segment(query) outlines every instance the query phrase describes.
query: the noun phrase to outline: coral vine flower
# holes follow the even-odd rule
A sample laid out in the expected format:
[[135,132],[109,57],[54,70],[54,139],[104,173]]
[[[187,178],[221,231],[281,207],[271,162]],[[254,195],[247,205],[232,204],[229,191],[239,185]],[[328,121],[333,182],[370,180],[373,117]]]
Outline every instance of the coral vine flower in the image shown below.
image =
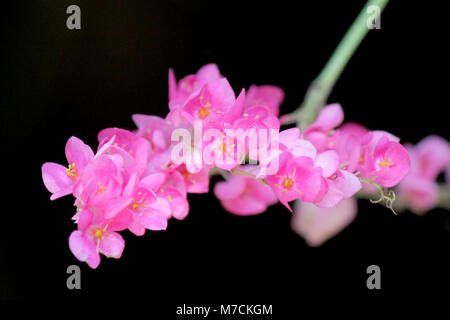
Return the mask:
[[138,128],[136,132],[136,136],[142,137],[146,139],[150,142],[151,146],[151,150],[152,154],[158,152],[166,150],[170,144],[171,134],[174,128],[169,122],[162,118],[155,116],[151,116],[139,114],[133,114],[132,118]]
[[272,188],[282,204],[291,210],[288,202],[298,199],[307,202],[311,202],[320,201],[326,191],[326,183],[322,175],[322,168],[318,167],[314,167],[314,163],[312,159],[307,157],[302,156],[294,158],[292,154],[285,152],[280,155],[279,160],[279,169],[277,174],[267,176],[266,180]]
[[278,117],[279,115],[279,108],[285,97],[284,91],[280,88],[275,86],[269,85],[263,85],[259,86],[253,85],[249,88],[247,96],[244,109],[246,110],[252,107],[256,106],[263,107],[269,111],[273,116]]
[[397,188],[399,200],[410,209],[418,214],[422,214],[438,205],[440,191],[439,186],[435,180],[441,172],[447,169],[447,172],[450,172],[450,143],[444,139],[438,136],[428,136],[420,141],[416,146],[409,145],[407,148],[411,159],[411,170],[407,175],[400,183]]
[[227,181],[218,182],[215,186],[214,193],[226,210],[231,213],[243,216],[259,214],[266,211],[267,207],[274,204],[278,201],[271,188],[259,181],[247,176],[235,175],[231,175]]
[[[131,216],[131,223],[127,228],[136,235],[140,236],[145,233],[145,229],[154,230],[165,230],[167,227],[167,219],[170,214],[170,206],[167,200],[157,197],[154,190],[158,190],[165,180],[165,175],[161,173],[157,173],[147,176],[139,181],[138,176],[135,172],[129,180],[127,185],[124,187],[122,197],[130,199],[129,204],[120,214],[127,214]],[[112,218],[115,216],[107,216]]]
[[227,80],[224,78],[206,84],[195,94],[191,95],[182,108],[189,116],[188,120],[193,122],[195,120],[202,121],[204,129],[214,128],[218,129],[222,129],[224,126],[226,116],[232,109],[235,105],[236,99],[234,92]]
[[95,156],[91,148],[85,144],[79,139],[75,137],[70,137],[66,144],[65,151],[66,157],[69,164],[67,167],[51,162],[44,163],[42,167],[42,177],[45,185],[52,195],[49,199],[53,200],[72,193],[75,183],[78,181],[80,174],[89,161]]
[[294,213],[291,220],[291,226],[294,232],[295,232],[304,238],[308,245],[313,246],[319,246],[337,234],[351,223],[357,215],[357,202],[355,198],[351,198],[342,201],[332,208],[320,208],[312,204],[299,201],[296,201],[294,207]]
[[332,104],[323,108],[319,114],[317,119],[312,125],[308,127],[304,133],[304,138],[312,142],[318,151],[324,151],[330,149],[335,149],[337,145],[337,135],[334,129],[341,124],[344,118],[344,113],[340,104]]
[[407,174],[410,166],[410,161],[408,153],[404,147],[387,134],[377,135],[370,132],[363,138],[364,142],[363,143],[365,150],[361,158],[361,165],[359,168],[362,177],[367,177],[383,187],[392,187],[399,183],[402,178]]
[[117,153],[122,157],[124,161],[129,173],[136,171],[141,174],[145,171],[151,152],[151,145],[147,140],[138,136],[130,131],[118,128],[108,128],[99,132],[98,139],[100,143],[98,148],[99,150],[114,138],[113,144],[105,152],[112,155]]
[[203,85],[214,81],[222,78],[219,70],[216,64],[207,64],[198,70],[197,74],[193,75],[188,75],[182,79],[177,83],[174,72],[171,68],[169,71],[169,106],[170,110],[176,109],[182,106],[190,95],[194,93],[200,89]]
[[125,243],[121,235],[114,231],[122,230],[126,227],[123,224],[105,220],[101,212],[94,213],[89,210],[82,210],[79,215],[78,230],[72,232],[69,238],[69,247],[75,257],[81,261],[86,261],[91,268],[97,268],[100,262],[100,252],[106,256],[118,259],[122,254]]

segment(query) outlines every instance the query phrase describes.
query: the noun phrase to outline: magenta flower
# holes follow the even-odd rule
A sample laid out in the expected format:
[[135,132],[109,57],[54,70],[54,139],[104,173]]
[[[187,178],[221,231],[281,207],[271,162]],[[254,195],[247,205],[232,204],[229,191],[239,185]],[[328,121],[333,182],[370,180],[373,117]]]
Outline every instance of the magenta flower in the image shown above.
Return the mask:
[[245,216],[258,214],[266,211],[267,207],[274,204],[278,201],[271,188],[261,182],[250,177],[237,175],[231,175],[227,181],[222,181],[217,183],[214,188],[214,193],[221,203],[224,208],[229,212],[238,215]]

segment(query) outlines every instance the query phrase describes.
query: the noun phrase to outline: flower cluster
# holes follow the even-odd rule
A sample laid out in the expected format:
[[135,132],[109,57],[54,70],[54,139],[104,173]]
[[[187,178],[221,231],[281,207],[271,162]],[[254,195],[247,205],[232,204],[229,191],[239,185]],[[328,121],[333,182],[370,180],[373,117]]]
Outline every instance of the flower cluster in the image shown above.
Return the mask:
[[[394,189],[397,199],[394,205],[395,210],[402,211],[408,209],[420,215],[438,206],[448,208],[450,196],[450,143],[440,136],[428,136],[414,146],[409,143],[405,145],[411,160],[411,167],[408,173]],[[354,197],[342,201],[333,208],[322,208],[299,201],[295,203],[294,213],[292,217],[292,229],[304,238],[307,243],[312,246],[318,246],[341,231],[354,220],[357,213],[357,201]],[[445,171],[447,183],[438,183],[438,176]],[[366,185],[365,191],[369,197],[374,197],[370,185]]]
[[169,70],[169,111],[165,118],[138,114],[132,116],[137,128],[134,132],[117,128],[104,129],[98,135],[99,145],[96,152],[76,137],[71,137],[67,142],[65,150],[68,166],[46,162],[42,167],[42,175],[45,186],[52,193],[51,200],[70,194],[75,197],[76,213],[73,218],[78,228],[69,236],[69,246],[74,256],[94,269],[100,264],[100,253],[108,257],[119,258],[124,250],[124,241],[119,232],[127,229],[139,237],[147,230],[165,230],[169,218],[184,219],[189,210],[187,193],[208,193],[210,175],[219,172],[227,179],[216,184],[214,192],[226,210],[237,215],[250,215],[264,212],[268,206],[279,201],[291,211],[290,201],[298,200],[322,208],[331,208],[350,198],[362,188],[362,182],[382,188],[394,187],[406,174],[410,166],[408,153],[395,136],[385,131],[371,131],[357,124],[348,123],[341,126],[344,116],[341,106],[337,104],[328,105],[320,113],[316,121],[302,133],[297,127],[280,131],[279,107],[285,96],[281,88],[268,85],[250,87],[248,91],[242,90],[237,97],[227,80],[220,73],[215,63],[201,68],[196,74],[187,76],[177,81],[173,71]]

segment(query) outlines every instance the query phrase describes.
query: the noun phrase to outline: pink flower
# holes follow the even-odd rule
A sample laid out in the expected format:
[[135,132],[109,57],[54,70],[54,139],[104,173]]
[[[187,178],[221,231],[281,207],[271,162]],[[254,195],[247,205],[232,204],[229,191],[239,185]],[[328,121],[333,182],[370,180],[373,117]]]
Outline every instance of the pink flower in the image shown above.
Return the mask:
[[231,213],[243,216],[259,214],[266,211],[267,207],[274,204],[278,201],[271,188],[261,182],[250,177],[237,175],[231,175],[227,181],[218,182],[215,186],[214,193],[221,203],[224,208]]
[[164,151],[170,146],[171,140],[171,135],[174,128],[167,120],[156,116],[152,116],[139,114],[134,114],[132,118],[138,128],[136,135],[142,137],[146,139],[150,142],[151,146],[151,150],[152,154],[156,152]]
[[358,124],[354,123],[345,123],[338,129],[338,133],[336,151],[338,152],[341,164],[341,167],[350,172],[355,172],[361,160],[363,153],[362,139],[369,131],[368,129]]
[[400,201],[407,207],[418,214],[423,214],[436,206],[439,200],[439,185],[434,181],[412,173],[406,176],[397,187],[399,201]]
[[127,222],[124,223],[120,221],[109,220],[105,220],[101,212],[93,212],[89,210],[84,210],[79,213],[78,230],[72,232],[69,238],[69,248],[77,259],[88,263],[91,268],[97,268],[100,262],[100,253],[108,257],[116,258],[117,259],[121,257],[125,244],[121,235],[115,231],[124,229]]
[[191,95],[199,90],[202,86],[206,84],[222,78],[219,70],[216,64],[207,64],[198,70],[197,74],[193,75],[189,75],[180,80],[177,85],[175,75],[172,69],[169,70],[169,107],[171,111],[182,106],[188,98]]
[[280,88],[275,86],[269,85],[263,85],[259,86],[255,85],[251,85],[249,89],[245,103],[245,110],[255,106],[263,107],[267,109],[270,113],[276,117],[280,116],[279,115],[279,108],[285,97],[284,91]]
[[53,200],[72,193],[75,184],[78,180],[80,174],[84,168],[94,156],[92,149],[81,141],[81,140],[75,137],[70,137],[67,142],[65,149],[66,157],[69,164],[67,167],[51,162],[44,163],[42,167],[42,175],[43,181],[47,189],[52,193],[51,200]]
[[302,138],[300,132],[299,128],[293,128],[281,131],[279,135],[279,139],[280,149],[283,151],[287,151],[291,153],[294,157],[305,156],[310,158],[315,159],[316,155],[317,155],[317,151],[313,144],[307,140]]
[[175,168],[173,173],[178,175],[181,179],[182,182],[180,182],[175,185],[179,188],[181,183],[184,183],[185,187],[187,193],[207,193],[209,190],[209,174],[208,176],[209,169],[205,168],[196,173],[190,173],[184,164],[183,164]]
[[299,201],[295,201],[294,212],[291,222],[291,226],[294,231],[304,238],[308,245],[313,246],[319,246],[329,239],[336,235],[353,221],[357,213],[357,202],[355,198],[350,198],[345,200],[344,200],[332,208],[320,208],[312,204]]
[[319,207],[325,208],[329,208],[333,207],[337,205],[342,201],[350,198],[358,192],[362,188],[361,183],[357,176],[345,170],[337,170],[334,174],[330,176],[326,179],[327,185],[327,191],[324,196],[320,201],[315,203]]
[[399,143],[392,140],[392,138],[385,134],[380,135],[379,137],[372,132],[367,135],[372,134],[372,138],[367,140],[364,144],[365,151],[363,155],[360,167],[358,168],[361,172],[361,176],[371,179],[376,183],[384,187],[392,187],[399,183],[402,178],[406,175],[410,167],[410,161],[408,153],[404,147]]
[[188,117],[187,120],[193,124],[193,120],[202,121],[204,130],[211,128],[215,128],[220,130],[224,128],[225,120],[234,120],[232,119],[227,119],[228,113],[237,113],[232,109],[237,107],[235,95],[233,90],[228,82],[225,78],[223,78],[206,84],[197,92],[191,95],[182,107],[182,109]]
[[[79,207],[86,208],[93,206],[105,210],[108,208],[116,209],[118,206],[115,200],[121,200],[120,195],[122,191],[123,183],[123,177],[121,173],[122,165],[121,159],[118,155],[113,156],[106,154],[101,154],[95,158],[85,167],[80,176],[74,189],[74,194],[78,199]],[[126,203],[120,205],[122,206],[126,205]]]
[[243,130],[252,129],[258,130],[259,129],[264,129],[268,130],[273,129],[280,129],[280,123],[278,119],[273,115],[265,108],[260,106],[256,106],[246,109],[241,118],[234,122],[233,126],[235,129],[239,128]]
[[170,208],[170,212],[168,217],[173,217],[179,220],[183,220],[188,215],[189,211],[189,202],[187,201],[186,194],[182,192],[179,188],[172,186],[163,186],[158,193],[158,197],[163,198],[161,199],[166,199],[168,203]]
[[400,183],[397,188],[399,200],[410,209],[418,214],[422,214],[432,209],[438,204],[440,191],[439,186],[435,180],[442,171],[450,169],[450,144],[443,138],[436,136],[428,136],[420,141],[416,146],[407,146],[411,161],[411,170],[407,175]]
[[338,137],[333,129],[340,125],[344,118],[344,113],[340,104],[330,104],[322,109],[319,114],[316,121],[312,125],[308,127],[304,133],[304,138],[310,141],[315,146],[318,151],[324,151],[330,149],[335,149],[337,144],[337,139]]
[[295,157],[289,152],[283,152],[279,158],[279,168],[277,174],[273,175],[269,175],[265,178],[277,196],[281,203],[291,210],[288,202],[298,199],[307,202],[316,202],[321,200],[326,192],[327,185],[325,180],[322,175],[322,167],[314,167],[314,162],[311,158],[303,156]]
[[413,172],[425,178],[433,180],[436,179],[439,174],[450,166],[450,143],[446,140],[438,136],[431,135],[421,140],[410,153],[412,158],[414,158],[411,169]]
[[98,135],[98,139],[100,143],[98,148],[98,152],[108,146],[110,142],[113,142],[105,152],[112,155],[118,154],[123,159],[126,170],[130,176],[134,171],[142,174],[145,170],[147,166],[151,152],[151,145],[147,140],[127,130],[116,128],[108,128],[101,131]]
[[[130,198],[129,204],[120,214],[130,215],[131,223],[127,228],[136,235],[141,236],[145,233],[145,229],[154,230],[165,230],[167,227],[167,220],[170,214],[171,209],[169,203],[165,199],[157,197],[154,190],[158,190],[165,180],[165,175],[161,173],[155,173],[144,178],[139,181],[137,174],[133,174],[128,183],[123,190],[123,198]],[[115,216],[106,216],[112,218]]]
[[339,169],[341,162],[339,155],[335,150],[329,150],[318,153],[313,145],[308,141],[300,138],[300,134],[297,128],[285,130],[280,133],[280,145],[282,150],[289,153],[294,157],[306,157],[312,160],[315,168],[321,168],[321,178],[323,185],[321,189],[320,196],[312,202],[321,207],[330,207],[334,206],[342,200],[351,197],[361,188],[361,184],[358,178],[352,173],[346,170]]

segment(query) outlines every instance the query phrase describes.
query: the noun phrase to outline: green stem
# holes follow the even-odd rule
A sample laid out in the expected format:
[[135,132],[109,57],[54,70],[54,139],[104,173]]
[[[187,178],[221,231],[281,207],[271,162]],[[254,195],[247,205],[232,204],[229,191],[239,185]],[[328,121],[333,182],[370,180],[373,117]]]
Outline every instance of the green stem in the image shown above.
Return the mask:
[[305,98],[300,107],[286,118],[286,124],[296,122],[299,127],[303,130],[315,120],[320,109],[325,105],[330,94],[334,86],[348,62],[369,30],[367,23],[369,16],[367,12],[368,7],[374,5],[379,7],[380,15],[389,0],[369,0],[340,42],[325,66],[318,76],[311,84],[306,93]]
[[450,186],[447,184],[441,184],[440,187],[440,195],[439,200],[438,207],[441,208],[448,210],[450,210]]

